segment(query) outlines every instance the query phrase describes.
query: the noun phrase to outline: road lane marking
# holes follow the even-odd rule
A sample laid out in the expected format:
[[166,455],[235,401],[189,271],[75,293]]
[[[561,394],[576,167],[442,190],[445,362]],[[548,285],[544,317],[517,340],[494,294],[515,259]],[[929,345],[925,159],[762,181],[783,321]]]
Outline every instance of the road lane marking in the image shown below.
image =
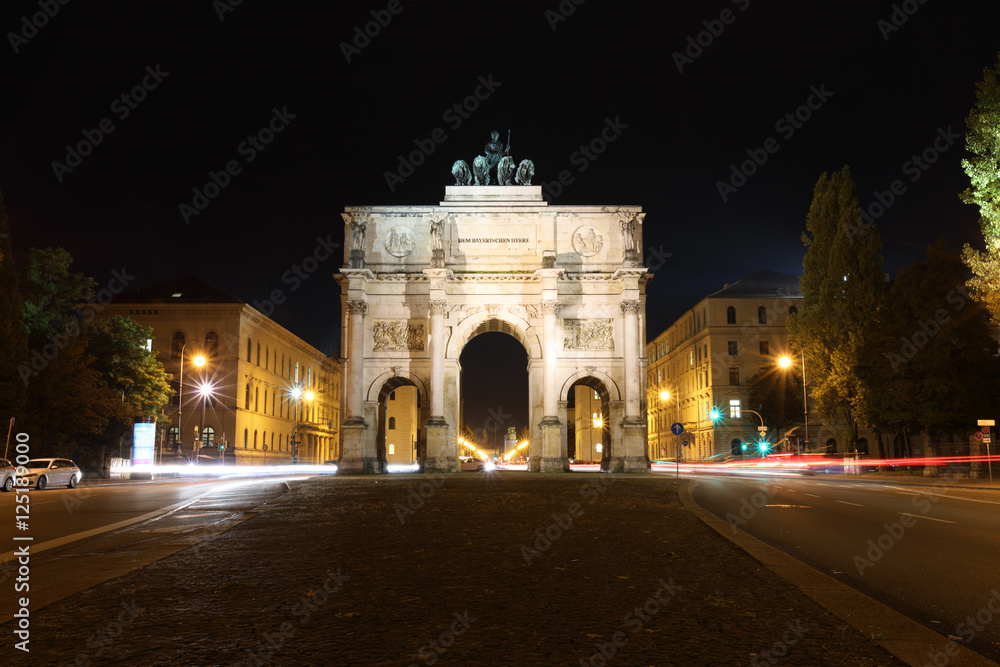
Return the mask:
[[816,498],[820,498],[820,496],[819,495],[803,492],[804,494],[805,495]]
[[955,521],[946,520],[927,516],[908,513],[899,513],[902,515],[909,516],[920,519],[926,519],[930,520],[944,523],[955,524]]
[[865,505],[855,503],[847,501],[839,500],[835,501],[843,504],[850,505],[860,507],[864,507]]
[[989,504],[1000,504],[1000,501],[996,501],[970,498],[946,494],[934,493],[926,491],[922,492],[912,491],[900,491],[901,494],[917,496],[933,496],[947,499],[964,500],[969,502],[973,502]]

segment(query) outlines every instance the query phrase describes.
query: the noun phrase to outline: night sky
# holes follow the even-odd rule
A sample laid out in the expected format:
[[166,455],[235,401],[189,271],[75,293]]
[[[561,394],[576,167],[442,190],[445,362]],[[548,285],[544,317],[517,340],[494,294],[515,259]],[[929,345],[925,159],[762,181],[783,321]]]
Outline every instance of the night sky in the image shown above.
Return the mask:
[[[293,268],[323,243],[342,242],[344,205],[431,204],[441,201],[454,159],[473,160],[494,129],[511,134],[512,156],[532,159],[551,203],[643,206],[646,261],[657,270],[648,290],[648,336],[653,337],[706,294],[761,268],[798,274],[804,252],[800,237],[817,177],[850,164],[865,209],[898,180],[896,200],[877,218],[890,274],[922,256],[926,245],[942,236],[954,247],[981,242],[975,209],[961,203],[964,118],[974,102],[974,83],[997,58],[1000,3],[975,1],[802,3],[735,0],[678,4],[556,0],[528,3],[308,3],[246,2],[53,4],[59,12],[47,18],[37,2],[14,1],[4,5],[1,182],[18,259],[31,247],[66,246],[82,270],[104,287],[117,269],[135,277],[129,288],[192,274],[249,303],[281,288],[289,299],[272,317],[323,351],[339,351],[338,254],[295,284]],[[762,162],[743,183],[732,180],[732,169],[755,155]],[[194,191],[211,182],[210,171],[226,184],[210,199],[197,201]],[[613,138],[598,154],[584,148],[603,134]],[[412,173],[399,163],[423,146]],[[572,180],[559,191],[553,184],[564,170]],[[928,150],[933,164],[912,161]],[[67,154],[82,142],[86,157]],[[740,187],[719,192],[724,181]]]

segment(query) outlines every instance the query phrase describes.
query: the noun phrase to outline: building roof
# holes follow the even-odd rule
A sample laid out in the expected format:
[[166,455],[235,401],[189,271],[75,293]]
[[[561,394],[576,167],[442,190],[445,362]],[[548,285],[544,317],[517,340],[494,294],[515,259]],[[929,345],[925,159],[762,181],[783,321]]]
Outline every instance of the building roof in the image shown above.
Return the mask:
[[176,279],[122,293],[115,298],[115,303],[219,303],[242,304],[242,300],[233,297],[192,276],[187,276]]
[[709,295],[708,298],[729,297],[765,297],[782,296],[801,297],[798,275],[780,273],[766,269],[762,269],[734,283],[729,283],[720,290]]

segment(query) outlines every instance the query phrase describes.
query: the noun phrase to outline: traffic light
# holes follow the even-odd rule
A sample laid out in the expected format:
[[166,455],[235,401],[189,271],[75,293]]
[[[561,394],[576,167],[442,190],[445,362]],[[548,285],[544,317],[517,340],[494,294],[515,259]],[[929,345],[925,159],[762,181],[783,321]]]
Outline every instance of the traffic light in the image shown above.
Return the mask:
[[744,442],[741,446],[742,450],[745,452],[747,449],[747,444],[745,443]]
[[770,443],[769,443],[765,440],[761,440],[759,443],[759,447],[760,451],[766,454],[769,451],[770,447]]
[[709,418],[713,421],[717,421],[721,416],[719,409],[716,407],[712,407],[709,413]]

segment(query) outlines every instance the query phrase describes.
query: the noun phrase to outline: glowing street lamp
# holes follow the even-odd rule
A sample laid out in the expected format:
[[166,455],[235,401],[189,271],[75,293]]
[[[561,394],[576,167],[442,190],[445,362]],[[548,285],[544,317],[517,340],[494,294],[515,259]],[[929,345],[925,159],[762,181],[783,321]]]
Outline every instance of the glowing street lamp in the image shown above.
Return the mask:
[[[297,401],[304,400],[309,404],[315,399],[315,393],[309,389],[305,389],[300,386],[295,386],[289,392],[290,396]],[[298,421],[293,428],[291,445],[292,449],[291,454],[292,464],[298,463],[298,447],[299,443],[297,439],[297,428],[304,423],[309,423],[304,420]]]
[[[804,447],[808,447],[809,438],[808,435],[808,413],[807,404],[806,381],[806,365],[804,351],[800,349],[800,355],[802,370],[803,398],[804,428],[804,438],[803,443]],[[792,359],[786,355],[779,358],[778,363],[781,368],[786,369],[792,366]]]
[[[185,340],[180,353],[180,366],[179,387],[178,410],[178,438],[182,438],[183,428],[182,419],[183,397],[184,366],[185,352],[187,345],[192,342],[198,343],[198,341],[191,341]],[[200,353],[192,358],[192,361],[198,369],[206,365],[206,357]],[[197,448],[193,444],[193,455],[197,457]]]

